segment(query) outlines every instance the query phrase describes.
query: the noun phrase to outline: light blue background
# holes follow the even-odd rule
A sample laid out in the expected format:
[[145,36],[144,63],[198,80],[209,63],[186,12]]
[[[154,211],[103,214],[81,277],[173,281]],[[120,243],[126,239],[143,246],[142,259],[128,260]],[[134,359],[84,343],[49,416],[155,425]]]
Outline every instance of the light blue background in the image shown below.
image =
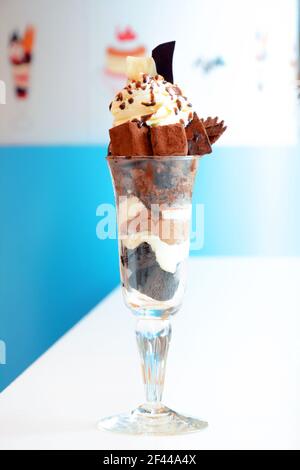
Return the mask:
[[[116,242],[109,240],[101,241],[96,238],[96,208],[101,203],[114,202],[110,178],[105,159],[106,147],[11,147],[0,149],[0,339],[7,343],[7,365],[0,365],[0,390],[4,389],[8,384],[105,296],[119,281],[117,249]],[[300,172],[299,149],[261,149],[217,148],[213,155],[201,159],[193,201],[203,203],[205,208],[205,242],[203,250],[191,254],[200,256],[255,255],[300,255],[299,193],[298,184]]]

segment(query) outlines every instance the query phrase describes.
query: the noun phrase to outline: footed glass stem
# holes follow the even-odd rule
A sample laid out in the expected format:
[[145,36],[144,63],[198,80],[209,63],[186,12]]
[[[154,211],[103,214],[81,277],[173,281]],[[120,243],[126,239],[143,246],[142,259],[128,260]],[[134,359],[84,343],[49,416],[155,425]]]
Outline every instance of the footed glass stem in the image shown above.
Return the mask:
[[146,402],[131,412],[118,415],[102,419],[99,423],[99,427],[103,429],[120,433],[135,434],[158,435],[166,435],[190,433],[201,430],[207,426],[206,422],[187,416],[182,415],[165,406],[161,403],[163,391],[167,357],[171,335],[171,324],[169,320],[150,320],[138,319],[136,327],[136,337],[141,359],[142,374],[145,388]]

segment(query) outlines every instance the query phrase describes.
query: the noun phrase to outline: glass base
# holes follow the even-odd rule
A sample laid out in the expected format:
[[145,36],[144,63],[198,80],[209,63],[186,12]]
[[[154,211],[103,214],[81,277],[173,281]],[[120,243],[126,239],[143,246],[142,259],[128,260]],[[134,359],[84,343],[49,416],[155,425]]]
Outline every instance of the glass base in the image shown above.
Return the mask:
[[177,413],[166,406],[160,405],[155,408],[145,404],[132,411],[131,413],[125,413],[101,419],[98,424],[98,428],[118,433],[138,435],[174,435],[190,433],[200,431],[208,426],[207,422]]

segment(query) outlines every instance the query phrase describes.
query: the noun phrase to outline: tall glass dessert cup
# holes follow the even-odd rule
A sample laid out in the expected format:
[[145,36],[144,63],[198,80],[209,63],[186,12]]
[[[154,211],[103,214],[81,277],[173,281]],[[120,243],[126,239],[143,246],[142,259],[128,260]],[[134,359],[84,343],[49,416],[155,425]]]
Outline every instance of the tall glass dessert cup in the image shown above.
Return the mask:
[[198,160],[197,156],[158,156],[108,157],[108,162],[111,172],[114,187],[117,211],[119,242],[120,270],[124,300],[137,319],[135,332],[140,356],[146,397],[144,403],[129,413],[102,419],[99,423],[99,427],[112,431],[133,434],[179,434],[197,431],[204,428],[208,423],[177,413],[162,404],[162,399],[168,351],[171,338],[171,316],[179,310],[182,303],[186,280],[186,264],[189,252],[189,229],[191,217],[191,201]]

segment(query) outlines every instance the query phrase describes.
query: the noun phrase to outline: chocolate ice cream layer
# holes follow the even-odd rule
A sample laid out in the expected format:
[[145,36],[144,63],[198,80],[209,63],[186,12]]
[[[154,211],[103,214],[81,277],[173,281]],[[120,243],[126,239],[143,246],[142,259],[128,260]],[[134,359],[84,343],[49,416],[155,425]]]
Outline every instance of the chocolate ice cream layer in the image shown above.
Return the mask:
[[197,169],[197,159],[192,157],[178,157],[174,156],[169,158],[159,157],[154,157],[150,160],[136,157],[108,157],[110,167],[114,181],[117,196],[136,196],[147,208],[151,208],[151,205],[156,204],[169,206],[182,204],[190,201],[195,177]]
[[129,283],[130,287],[147,296],[155,300],[162,301],[170,300],[174,296],[179,285],[179,265],[174,275],[161,269],[156,260],[155,254],[148,243],[143,243],[133,250],[123,249],[121,257],[121,261],[124,268],[130,270]]

